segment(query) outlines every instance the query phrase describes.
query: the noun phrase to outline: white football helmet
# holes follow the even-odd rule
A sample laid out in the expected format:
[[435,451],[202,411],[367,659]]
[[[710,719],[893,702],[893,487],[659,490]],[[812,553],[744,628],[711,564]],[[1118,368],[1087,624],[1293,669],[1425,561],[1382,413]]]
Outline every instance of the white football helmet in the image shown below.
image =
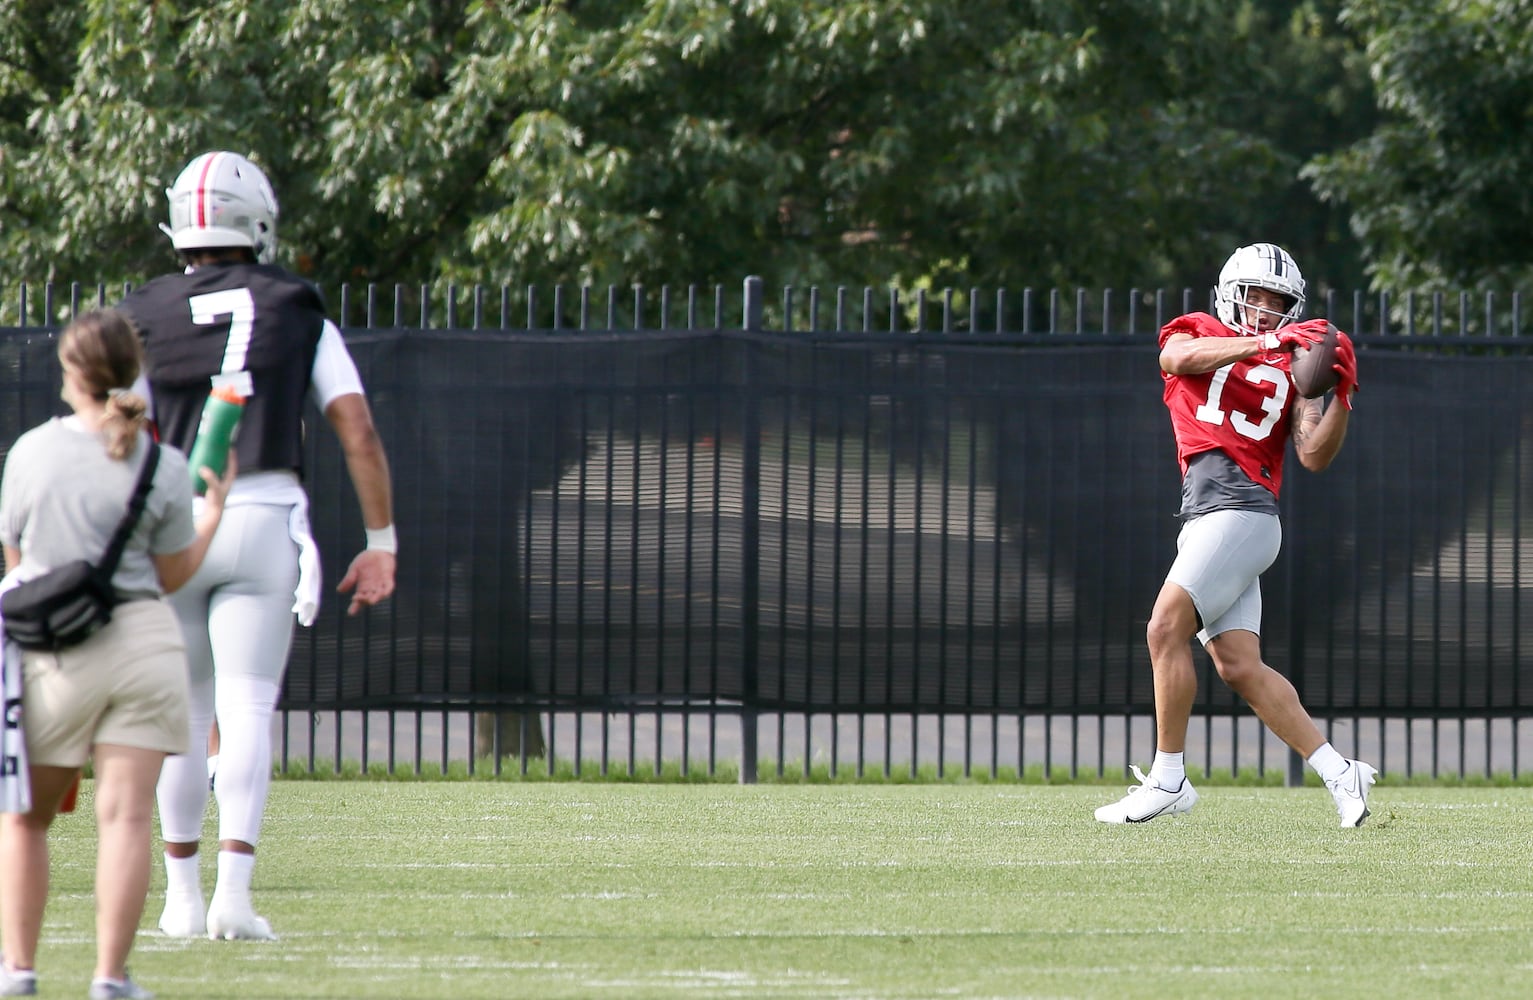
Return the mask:
[[[1277,326],[1299,321],[1305,305],[1305,281],[1294,259],[1281,247],[1270,243],[1257,243],[1239,248],[1230,256],[1220,272],[1215,294],[1216,307],[1219,319],[1231,328],[1247,334],[1260,333],[1256,323],[1247,321],[1246,311],[1257,312],[1259,307],[1246,307],[1247,291],[1252,288],[1261,288],[1280,294],[1288,300],[1288,309],[1280,315]],[[1273,310],[1259,310],[1275,314]]]
[[270,263],[275,259],[278,206],[274,192],[264,173],[246,158],[230,151],[204,153],[190,162],[166,191],[169,202],[169,225],[160,224],[177,251],[231,247],[251,248],[260,263]]

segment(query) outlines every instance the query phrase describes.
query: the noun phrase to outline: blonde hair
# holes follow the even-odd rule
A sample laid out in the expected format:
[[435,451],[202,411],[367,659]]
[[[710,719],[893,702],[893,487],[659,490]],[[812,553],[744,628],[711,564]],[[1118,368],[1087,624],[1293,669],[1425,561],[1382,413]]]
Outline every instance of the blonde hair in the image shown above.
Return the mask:
[[144,354],[138,331],[127,314],[115,309],[102,309],[81,313],[61,332],[57,354],[62,365],[73,370],[92,397],[106,405],[102,427],[107,439],[107,453],[115,460],[125,459],[135,449],[138,435],[147,423],[147,401],[140,395],[129,390],[143,368]]

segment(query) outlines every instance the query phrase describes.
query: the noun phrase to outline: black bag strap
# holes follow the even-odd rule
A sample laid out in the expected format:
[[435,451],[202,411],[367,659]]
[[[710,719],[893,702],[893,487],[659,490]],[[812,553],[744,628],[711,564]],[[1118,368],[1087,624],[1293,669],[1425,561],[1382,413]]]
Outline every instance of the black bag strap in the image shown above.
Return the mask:
[[142,515],[160,455],[160,444],[151,440],[124,518],[119,524],[101,560],[96,567],[98,579],[105,583],[110,582],[127,541]]

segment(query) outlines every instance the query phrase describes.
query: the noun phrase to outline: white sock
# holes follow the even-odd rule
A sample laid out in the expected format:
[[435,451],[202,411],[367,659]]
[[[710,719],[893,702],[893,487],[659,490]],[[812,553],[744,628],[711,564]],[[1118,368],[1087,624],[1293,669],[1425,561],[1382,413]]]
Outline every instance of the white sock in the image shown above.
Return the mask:
[[1325,782],[1333,782],[1340,779],[1345,773],[1348,766],[1348,761],[1340,755],[1330,743],[1326,742],[1308,758],[1308,763]]
[[255,856],[251,854],[220,850],[218,857],[218,875],[215,893],[223,896],[235,895],[248,897],[252,879]]
[[1169,791],[1177,791],[1185,779],[1184,752],[1166,752],[1157,750],[1149,776],[1162,788]]
[[167,884],[167,893],[201,894],[200,876],[200,852],[189,857],[179,858],[166,854],[164,858]]

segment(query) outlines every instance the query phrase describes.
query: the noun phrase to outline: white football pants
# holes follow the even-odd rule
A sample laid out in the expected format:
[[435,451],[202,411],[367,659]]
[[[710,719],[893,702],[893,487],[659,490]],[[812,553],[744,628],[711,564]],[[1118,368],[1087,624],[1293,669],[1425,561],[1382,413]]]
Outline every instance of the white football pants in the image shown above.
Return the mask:
[[207,741],[215,715],[220,729],[220,757],[215,790],[219,806],[219,839],[258,843],[272,769],[271,725],[292,641],[294,591],[298,577],[298,548],[289,535],[289,505],[242,504],[227,508],[203,564],[188,583],[168,598],[179,618],[186,643],[190,674],[189,753],[166,758],[157,789],[162,839],[170,843],[199,842],[208,798]]

